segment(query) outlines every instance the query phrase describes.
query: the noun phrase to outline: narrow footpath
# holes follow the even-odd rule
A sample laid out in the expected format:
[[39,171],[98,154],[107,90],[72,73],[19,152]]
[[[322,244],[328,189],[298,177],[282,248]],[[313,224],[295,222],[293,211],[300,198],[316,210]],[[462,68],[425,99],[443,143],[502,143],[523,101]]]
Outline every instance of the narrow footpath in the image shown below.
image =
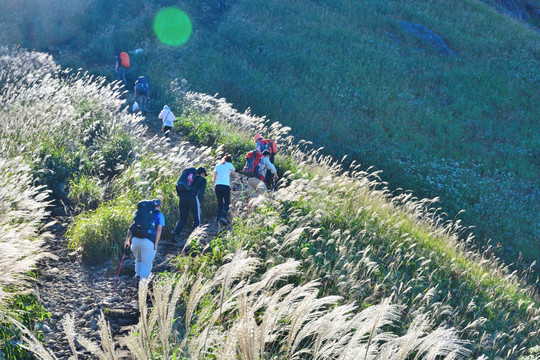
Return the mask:
[[[56,255],[56,259],[47,258],[41,262],[38,283],[39,298],[45,309],[51,313],[51,317],[35,326],[43,331],[45,347],[49,349],[60,359],[68,359],[72,354],[63,328],[62,319],[70,313],[75,319],[75,333],[99,344],[98,321],[100,313],[105,314],[116,342],[122,344],[122,340],[138,322],[137,283],[132,275],[124,275],[120,276],[116,290],[113,296],[113,288],[117,275],[119,259],[109,261],[99,266],[86,266],[76,252],[68,249],[65,234],[69,218],[61,208],[56,208],[53,218],[56,222],[52,229],[54,236],[47,240],[46,245],[49,252]],[[159,244],[152,272],[156,274],[165,271],[174,271],[175,267],[171,262],[178,254],[180,250],[179,245],[172,240],[170,234],[164,234]],[[201,242],[208,243],[218,235],[218,229],[214,222],[214,214],[203,214],[203,218],[212,219],[210,224],[204,224],[196,230]],[[160,121],[154,112],[146,116],[147,132],[149,139],[157,135],[162,137]],[[122,269],[134,269],[134,257],[128,249]],[[77,343],[78,359],[95,359],[92,355]],[[130,359],[131,357],[127,347],[123,346],[118,351],[120,359]],[[179,134],[172,134],[170,143],[171,147],[183,140]],[[231,208],[241,200],[238,193],[232,191]],[[207,191],[212,191],[209,187]]]

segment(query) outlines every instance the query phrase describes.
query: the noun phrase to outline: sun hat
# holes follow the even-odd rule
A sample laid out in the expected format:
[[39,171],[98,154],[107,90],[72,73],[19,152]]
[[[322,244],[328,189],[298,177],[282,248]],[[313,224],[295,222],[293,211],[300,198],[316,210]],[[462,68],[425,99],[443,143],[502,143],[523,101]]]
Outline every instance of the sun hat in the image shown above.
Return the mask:
[[254,137],[254,141],[257,142],[258,140],[262,140],[263,139],[262,135],[258,134],[257,133]]

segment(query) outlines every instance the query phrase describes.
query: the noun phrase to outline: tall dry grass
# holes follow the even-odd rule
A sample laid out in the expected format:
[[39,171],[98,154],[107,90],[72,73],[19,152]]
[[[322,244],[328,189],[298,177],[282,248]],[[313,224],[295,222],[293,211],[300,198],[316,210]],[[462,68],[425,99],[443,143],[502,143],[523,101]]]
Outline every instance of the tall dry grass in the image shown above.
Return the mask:
[[281,263],[287,256],[302,260],[303,272],[300,281],[321,279],[323,294],[342,296],[349,301],[356,301],[367,307],[389,296],[393,302],[406,306],[408,313],[421,313],[429,307],[432,311],[431,321],[452,324],[463,331],[462,337],[472,340],[475,355],[486,354],[514,358],[534,344],[539,335],[539,298],[534,286],[536,282],[534,263],[523,272],[513,271],[495,256],[492,247],[478,249],[473,238],[459,222],[446,221],[434,205],[437,199],[416,199],[410,191],[399,195],[391,194],[377,173],[362,171],[354,163],[345,170],[339,162],[300,141],[298,146],[287,133],[288,129],[277,123],[265,128],[268,120],[236,112],[225,100],[198,93],[183,93],[179,91],[179,99],[187,109],[187,116],[211,116],[214,124],[224,123],[224,129],[234,125],[239,133],[251,134],[255,131],[277,138],[281,147],[276,163],[290,158],[296,166],[286,169],[280,190],[257,211],[240,223],[232,234],[223,240],[234,251],[245,248],[263,258],[267,266]]
[[[432,359],[466,359],[471,353],[462,346],[467,342],[458,338],[455,329],[444,327],[434,328],[427,313],[417,317],[407,333],[401,335],[392,330],[402,316],[403,307],[391,303],[389,299],[361,311],[352,304],[340,304],[341,298],[337,296],[318,297],[320,283],[314,282],[296,286],[289,280],[298,274],[299,262],[290,259],[258,276],[256,274],[261,260],[248,257],[246,252],[240,252],[229,257],[213,278],[196,280],[185,272],[177,277],[163,277],[155,280],[151,293],[152,307],[147,307],[148,282],[144,282],[139,291],[140,322],[129,336],[128,345],[134,359],[171,358],[260,359],[274,358],[301,359],[379,359],[392,360],[413,358]],[[73,317],[66,316],[65,323],[71,342],[76,340],[99,359],[118,359],[108,327],[101,315],[100,326],[101,345],[93,343],[73,332]],[[54,355],[27,332],[27,348],[43,359],[55,359]],[[175,322],[176,306],[183,293],[188,293],[183,315],[186,327],[182,328],[180,322]],[[179,341],[179,332],[183,332],[183,341]]]

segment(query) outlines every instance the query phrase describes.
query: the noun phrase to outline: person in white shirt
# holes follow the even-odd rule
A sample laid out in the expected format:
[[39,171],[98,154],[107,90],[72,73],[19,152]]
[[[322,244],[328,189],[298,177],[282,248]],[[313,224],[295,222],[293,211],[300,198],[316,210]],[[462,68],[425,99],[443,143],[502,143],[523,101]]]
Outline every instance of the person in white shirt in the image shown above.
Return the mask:
[[163,109],[160,113],[158,117],[158,118],[162,120],[162,128],[166,138],[168,138],[170,130],[174,127],[174,122],[176,119],[175,115],[172,112],[168,106],[169,105],[165,105]]
[[215,168],[213,179],[214,183],[214,189],[217,199],[218,204],[217,213],[217,221],[226,224],[228,223],[227,217],[230,204],[230,178],[232,175],[235,179],[239,179],[232,163],[232,158],[230,154],[226,154],[219,164]]
[[[278,178],[277,171],[275,165],[271,163],[270,158],[270,153],[267,149],[262,152],[263,157],[260,162],[260,174],[269,175],[268,169],[275,182]],[[255,177],[250,177],[248,180],[248,184],[250,192],[249,193],[252,198],[256,197],[265,193],[267,189],[265,182],[259,178]]]

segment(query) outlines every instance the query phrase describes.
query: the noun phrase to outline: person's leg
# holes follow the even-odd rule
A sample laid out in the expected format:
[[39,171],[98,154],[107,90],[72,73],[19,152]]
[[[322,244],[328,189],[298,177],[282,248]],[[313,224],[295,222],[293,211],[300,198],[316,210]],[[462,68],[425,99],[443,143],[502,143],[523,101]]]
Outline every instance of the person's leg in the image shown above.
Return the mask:
[[193,229],[197,228],[200,224],[200,204],[199,200],[197,196],[193,196],[190,209],[193,217]]
[[267,170],[265,176],[265,183],[268,190],[270,190],[272,189],[273,181],[273,175],[271,171],[269,170]]
[[230,203],[230,186],[224,186],[223,193],[224,191],[224,204],[222,213],[221,217],[226,218],[224,219],[228,220],[228,214]]
[[140,276],[141,280],[149,278],[153,265],[153,261],[157,252],[154,248],[154,244],[148,239],[143,239],[143,243],[141,245],[141,255]]
[[130,248],[135,258],[135,274],[138,278],[139,277],[141,276],[141,266],[142,262],[141,247],[141,239],[134,237],[133,236],[131,246]]
[[179,204],[179,219],[175,226],[174,230],[173,230],[176,235],[179,235],[183,228],[187,220],[189,209],[186,199],[181,198]]
[[123,66],[119,66],[118,72],[119,70],[119,75],[121,79],[123,82],[124,86],[128,87],[127,86],[126,75],[126,70]]
[[170,126],[164,126],[163,130],[164,132],[165,137],[168,138],[169,138],[169,134],[172,129],[172,127]]
[[218,222],[221,217],[222,217],[222,213],[224,208],[224,193],[222,187],[224,186],[220,185],[216,185],[215,190],[217,201],[218,206],[217,207],[217,218]]

